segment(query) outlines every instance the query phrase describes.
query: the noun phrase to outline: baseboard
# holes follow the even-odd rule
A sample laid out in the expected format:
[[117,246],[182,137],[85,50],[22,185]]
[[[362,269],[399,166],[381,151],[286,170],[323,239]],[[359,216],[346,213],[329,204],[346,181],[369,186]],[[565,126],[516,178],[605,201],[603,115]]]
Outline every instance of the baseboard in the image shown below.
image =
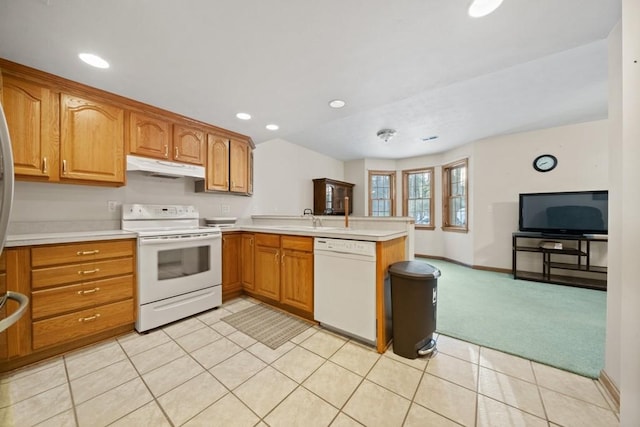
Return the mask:
[[605,390],[608,394],[612,401],[615,405],[615,409],[618,414],[620,411],[620,393],[618,388],[604,370],[601,370],[600,373],[599,380]]
[[493,267],[484,266],[478,265],[471,265],[455,260],[440,256],[429,255],[425,254],[417,254],[416,252],[415,257],[432,259],[441,260],[453,263],[459,265],[474,269],[488,271],[503,273],[507,273],[511,274],[513,270],[508,269]]

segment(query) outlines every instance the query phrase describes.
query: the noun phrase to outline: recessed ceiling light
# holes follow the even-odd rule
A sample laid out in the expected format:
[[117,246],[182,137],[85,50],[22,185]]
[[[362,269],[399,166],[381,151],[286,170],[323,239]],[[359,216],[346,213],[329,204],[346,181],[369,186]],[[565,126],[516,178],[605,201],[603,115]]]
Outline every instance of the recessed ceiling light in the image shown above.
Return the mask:
[[472,17],[476,18],[485,16],[491,13],[497,9],[501,4],[503,0],[474,0],[470,6],[468,10],[468,14]]
[[251,115],[247,113],[245,113],[239,112],[241,113],[237,113],[236,116],[237,118],[243,120],[247,120],[251,119]]
[[84,62],[94,67],[104,69],[109,68],[109,64],[106,60],[94,54],[88,53],[81,53],[77,56]]
[[275,124],[267,124],[266,127],[266,129],[273,131],[278,130],[279,128],[279,126]]
[[329,102],[329,106],[332,108],[336,109],[343,108],[346,104],[346,102],[342,100],[338,99],[334,99]]

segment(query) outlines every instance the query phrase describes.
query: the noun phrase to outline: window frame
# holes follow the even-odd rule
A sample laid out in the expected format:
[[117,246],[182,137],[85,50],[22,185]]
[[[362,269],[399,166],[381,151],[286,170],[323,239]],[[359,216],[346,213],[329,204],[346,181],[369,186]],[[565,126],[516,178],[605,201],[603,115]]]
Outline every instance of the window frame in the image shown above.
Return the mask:
[[[368,170],[368,216],[373,216],[372,207],[372,202],[373,200],[371,196],[372,192],[372,176],[390,176],[390,204],[391,210],[389,218],[396,215],[396,200],[395,196],[396,190],[396,177],[397,171],[372,170]],[[384,199],[375,199],[378,200],[386,200]]]
[[410,175],[421,173],[429,173],[429,195],[430,193],[429,202],[429,216],[430,222],[427,224],[421,224],[415,223],[415,229],[435,230],[434,211],[435,196],[434,191],[434,167],[428,167],[426,168],[421,168],[404,170],[402,171],[403,187],[403,216],[409,216],[409,206],[408,181]]
[[[469,177],[468,158],[459,160],[442,166],[442,231],[448,231],[466,233],[469,231],[469,219],[468,188]],[[449,208],[451,197],[450,193],[451,171],[459,168],[465,168],[464,185],[465,217],[465,222],[464,226],[451,225],[449,222]]]

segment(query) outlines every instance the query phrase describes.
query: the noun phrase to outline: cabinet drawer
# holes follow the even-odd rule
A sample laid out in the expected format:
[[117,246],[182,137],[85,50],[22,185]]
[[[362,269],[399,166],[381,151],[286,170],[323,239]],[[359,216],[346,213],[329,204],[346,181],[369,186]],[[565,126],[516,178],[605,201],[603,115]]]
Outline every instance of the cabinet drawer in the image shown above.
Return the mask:
[[264,234],[256,233],[255,236],[256,245],[259,246],[280,247],[280,236],[276,234]]
[[79,263],[102,259],[121,257],[133,257],[135,240],[128,239],[126,240],[121,240],[73,243],[73,244],[49,246],[35,247],[31,249],[32,263],[33,267],[47,266],[68,263]]
[[132,274],[134,267],[132,258],[119,259],[86,263],[36,269],[32,271],[32,288],[37,289],[59,285],[92,281],[96,279],[119,275]]
[[121,300],[128,299],[133,297],[133,275],[126,276],[94,281],[87,283],[58,287],[44,290],[34,291],[32,294],[32,318],[36,319],[83,309]]
[[80,338],[88,336],[120,326],[134,323],[134,314],[133,299],[123,301],[92,308],[53,318],[34,322],[32,331],[33,339],[33,349],[35,350],[56,344],[60,344]]
[[289,249],[301,251],[312,252],[313,250],[313,238],[309,237],[291,236],[282,236],[282,249]]

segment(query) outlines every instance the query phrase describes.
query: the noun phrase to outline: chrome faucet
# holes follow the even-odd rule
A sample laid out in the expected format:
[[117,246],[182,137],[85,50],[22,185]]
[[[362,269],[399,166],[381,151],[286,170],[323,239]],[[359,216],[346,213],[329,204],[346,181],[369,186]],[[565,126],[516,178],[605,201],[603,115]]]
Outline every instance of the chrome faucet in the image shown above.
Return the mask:
[[313,213],[312,209],[308,208],[305,208],[303,212],[303,216],[312,215],[313,215]]

